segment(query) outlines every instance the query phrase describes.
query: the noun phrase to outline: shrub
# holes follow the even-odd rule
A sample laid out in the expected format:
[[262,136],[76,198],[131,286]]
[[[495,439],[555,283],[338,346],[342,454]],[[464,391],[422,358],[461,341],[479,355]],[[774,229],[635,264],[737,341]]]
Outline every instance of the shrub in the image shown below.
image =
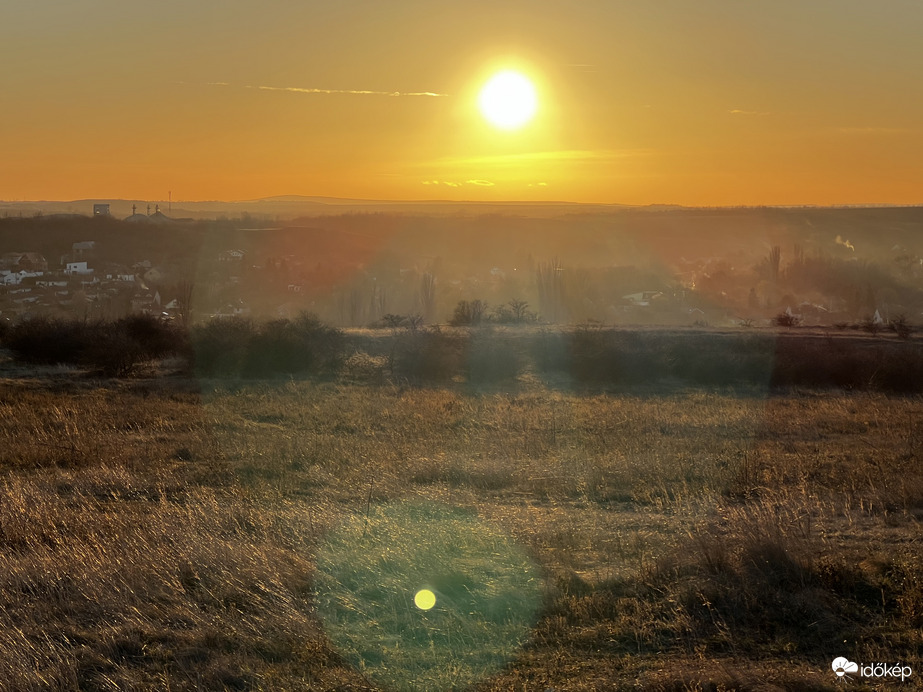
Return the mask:
[[203,325],[196,327],[192,333],[192,342],[194,353],[195,368],[198,373],[205,376],[239,373],[244,362],[249,344],[255,332],[253,324],[249,319],[236,318],[214,319]]
[[167,322],[150,315],[130,315],[119,320],[116,324],[116,331],[124,334],[126,338],[135,343],[141,350],[143,355],[148,358],[159,358],[185,351],[188,347],[185,331]]
[[523,364],[523,358],[521,353],[511,341],[493,334],[487,334],[470,339],[467,349],[465,367],[468,382],[484,384],[508,381],[516,378],[522,370]]
[[112,321],[86,321],[39,318],[21,321],[9,328],[5,341],[16,357],[22,361],[45,364],[70,364],[87,366],[98,370],[108,376],[125,376],[140,362],[185,352],[186,340],[182,331],[151,316],[135,315]]
[[83,347],[80,360],[85,364],[98,370],[104,375],[110,377],[123,377],[128,375],[137,364],[151,358],[147,356],[145,345],[141,342],[131,337],[123,325],[113,325],[124,328],[97,329],[93,337]]
[[912,335],[913,330],[904,315],[901,315],[890,322],[889,326],[892,331],[894,331],[898,338],[902,340],[908,340]]
[[860,324],[861,329],[873,335],[879,334],[883,328],[883,324],[875,319],[874,317],[866,317]]
[[474,326],[479,325],[482,321],[486,312],[487,307],[487,303],[480,300],[467,301],[463,300],[458,303],[454,311],[453,316],[449,321],[450,325],[455,326]]
[[798,326],[801,322],[800,318],[788,312],[782,312],[775,316],[772,321],[775,326],[786,327],[790,328]]
[[17,359],[27,362],[45,364],[74,363],[80,362],[82,352],[87,344],[91,342],[89,324],[85,322],[39,317],[18,322],[10,328],[4,341]]
[[237,318],[212,321],[194,330],[192,339],[194,347],[197,372],[206,376],[225,375],[241,375],[247,377],[268,377],[281,374],[323,373],[336,370],[343,361],[343,337],[340,331],[324,324],[315,315],[303,313],[294,320],[279,319],[257,325],[249,320]]
[[467,335],[444,332],[435,327],[415,332],[408,332],[400,336],[395,345],[392,361],[392,374],[398,377],[415,383],[436,382],[446,382],[463,373],[468,343]]

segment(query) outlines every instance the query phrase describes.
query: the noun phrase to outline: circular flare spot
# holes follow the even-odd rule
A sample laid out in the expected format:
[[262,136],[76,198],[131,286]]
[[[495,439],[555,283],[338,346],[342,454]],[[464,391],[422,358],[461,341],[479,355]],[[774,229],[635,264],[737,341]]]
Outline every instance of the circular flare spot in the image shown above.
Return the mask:
[[414,598],[414,602],[417,607],[422,610],[429,610],[436,604],[436,598],[434,593],[430,590],[426,589],[422,589],[415,594]]

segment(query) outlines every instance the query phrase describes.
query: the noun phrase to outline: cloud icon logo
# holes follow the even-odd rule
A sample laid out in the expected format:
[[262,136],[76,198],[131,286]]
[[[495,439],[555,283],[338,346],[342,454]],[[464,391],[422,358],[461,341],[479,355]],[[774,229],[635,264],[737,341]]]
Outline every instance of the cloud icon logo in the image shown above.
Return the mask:
[[844,657],[838,657],[832,661],[832,668],[838,677],[842,677],[848,673],[858,673],[858,664],[850,661]]

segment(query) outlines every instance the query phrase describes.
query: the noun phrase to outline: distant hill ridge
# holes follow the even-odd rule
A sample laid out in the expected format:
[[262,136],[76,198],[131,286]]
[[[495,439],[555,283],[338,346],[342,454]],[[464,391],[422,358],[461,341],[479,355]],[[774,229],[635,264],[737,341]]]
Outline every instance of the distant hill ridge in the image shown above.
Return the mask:
[[568,214],[602,214],[626,211],[647,212],[716,212],[800,209],[808,210],[914,208],[913,205],[848,205],[834,206],[688,207],[666,204],[646,205],[602,204],[561,201],[521,201],[384,200],[295,195],[281,195],[255,199],[234,201],[211,200],[185,201],[122,199],[83,199],[67,201],[42,200],[32,201],[0,201],[0,216],[25,216],[71,214],[92,216],[94,204],[108,204],[113,218],[124,219],[132,215],[134,206],[138,214],[145,214],[149,206],[153,216],[158,207],[161,214],[170,218],[204,219],[253,217],[259,219],[283,222],[293,219],[348,214],[366,214],[370,213],[439,216],[459,216],[492,214],[544,218]]

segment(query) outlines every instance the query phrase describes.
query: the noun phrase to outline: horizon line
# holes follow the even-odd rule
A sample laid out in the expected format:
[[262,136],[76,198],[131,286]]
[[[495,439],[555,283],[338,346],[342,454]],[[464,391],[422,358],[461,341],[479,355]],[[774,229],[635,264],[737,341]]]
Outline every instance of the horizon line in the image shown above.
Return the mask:
[[[352,203],[370,205],[397,205],[401,204],[418,205],[447,205],[500,206],[507,205],[603,207],[617,207],[625,209],[641,209],[653,207],[664,207],[688,209],[828,208],[910,208],[923,207],[923,201],[902,203],[882,202],[840,203],[774,203],[738,204],[706,204],[694,205],[666,202],[636,203],[606,202],[585,202],[565,200],[524,200],[520,199],[490,200],[412,199],[388,199],[341,197],[321,195],[275,195],[266,197],[231,200],[223,199],[205,199],[191,200],[108,197],[87,197],[68,200],[62,199],[0,200],[1,205],[52,204],[69,204],[98,202],[139,202],[155,204],[256,204],[260,203],[297,204],[313,204],[323,206],[348,206]],[[342,204],[326,203],[320,200],[328,200]]]

